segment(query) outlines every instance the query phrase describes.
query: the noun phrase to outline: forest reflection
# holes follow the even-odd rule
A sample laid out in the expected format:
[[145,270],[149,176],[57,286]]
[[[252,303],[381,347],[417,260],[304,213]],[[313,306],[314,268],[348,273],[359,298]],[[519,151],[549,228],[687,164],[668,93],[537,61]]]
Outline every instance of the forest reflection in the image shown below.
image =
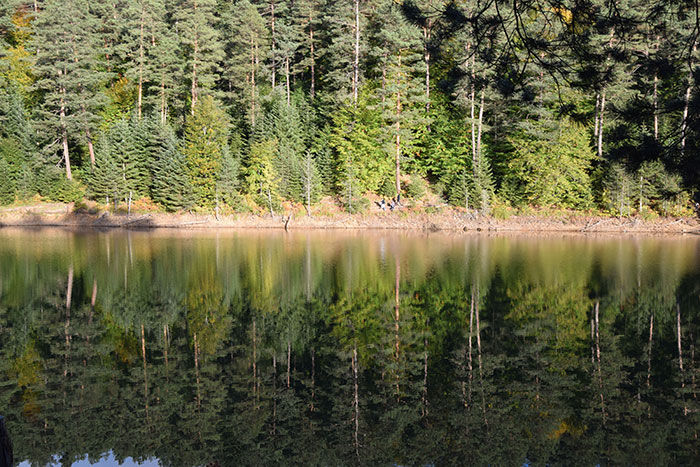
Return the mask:
[[700,403],[697,398],[699,373],[695,347],[700,331],[700,237],[476,236],[472,235],[334,232],[130,232],[76,233],[60,230],[18,230],[0,229],[0,399],[15,446],[15,458],[36,465],[98,459],[109,451],[118,459],[159,459],[163,465],[194,466],[216,461],[221,465],[498,465],[699,464]]

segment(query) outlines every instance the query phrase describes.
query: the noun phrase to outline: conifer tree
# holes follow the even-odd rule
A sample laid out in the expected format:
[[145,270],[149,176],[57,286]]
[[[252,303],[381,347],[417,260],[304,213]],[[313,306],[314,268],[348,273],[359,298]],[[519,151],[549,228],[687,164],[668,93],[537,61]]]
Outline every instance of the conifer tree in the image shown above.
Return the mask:
[[213,89],[216,82],[219,63],[223,58],[223,49],[216,26],[218,21],[215,13],[217,6],[216,0],[179,0],[174,15],[178,30],[178,35],[182,44],[186,59],[184,69],[186,76],[182,78],[189,83],[190,114],[194,115],[196,105],[200,97],[205,95]]
[[226,101],[232,105],[237,102],[239,106],[245,106],[250,127],[254,129],[260,105],[259,90],[262,79],[262,63],[266,61],[269,38],[264,19],[256,7],[248,0],[243,0],[232,5],[223,13],[222,24],[226,40],[226,54],[224,71],[226,78],[228,91]]
[[49,139],[47,146],[51,151],[60,144],[67,179],[72,179],[70,152],[70,141],[87,143],[91,163],[95,161],[92,146],[92,132],[98,121],[97,111],[103,100],[103,96],[97,89],[106,76],[100,71],[99,56],[94,52],[99,49],[97,35],[92,32],[96,29],[96,19],[85,2],[73,1],[44,0],[41,4],[35,27],[34,46],[36,53],[35,73],[37,77],[35,88],[43,100],[39,110],[42,128]]
[[172,128],[159,122],[151,121],[150,127],[155,139],[154,155],[151,161],[151,176],[152,180],[151,193],[152,199],[163,206],[167,211],[175,211],[189,208],[193,206],[193,199],[187,169],[187,160],[179,148],[179,144]]
[[223,159],[230,156],[228,147],[229,125],[227,116],[211,96],[206,96],[194,107],[195,113],[188,119],[184,132],[183,151],[187,161],[187,171],[194,196],[197,205],[210,207],[215,204],[217,193],[217,185],[221,177]]

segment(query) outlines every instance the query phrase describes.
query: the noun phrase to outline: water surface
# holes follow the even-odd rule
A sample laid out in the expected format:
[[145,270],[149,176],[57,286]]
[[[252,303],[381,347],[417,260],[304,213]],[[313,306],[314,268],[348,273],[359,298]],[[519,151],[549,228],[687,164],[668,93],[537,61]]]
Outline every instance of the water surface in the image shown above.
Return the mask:
[[613,465],[699,465],[700,403],[697,398],[699,373],[695,348],[700,332],[700,241],[699,237],[521,236],[338,232],[87,232],[0,229],[0,403],[13,437],[16,459],[32,465],[61,465],[120,462],[188,466],[217,462],[221,465]]

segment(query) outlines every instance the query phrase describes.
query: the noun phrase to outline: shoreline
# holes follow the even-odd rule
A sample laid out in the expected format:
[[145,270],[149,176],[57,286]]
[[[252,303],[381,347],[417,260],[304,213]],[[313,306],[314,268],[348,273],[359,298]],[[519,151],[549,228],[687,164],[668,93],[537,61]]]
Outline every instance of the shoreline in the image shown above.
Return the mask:
[[560,216],[528,215],[513,215],[505,219],[482,216],[449,207],[438,213],[428,213],[406,210],[391,212],[373,212],[365,214],[342,214],[307,216],[303,213],[277,216],[248,214],[221,215],[180,213],[172,214],[159,212],[124,214],[111,214],[107,212],[73,212],[71,205],[52,204],[23,206],[0,210],[0,227],[50,227],[100,229],[148,230],[153,229],[270,229],[293,230],[309,229],[330,230],[382,230],[496,232],[564,233],[691,234],[700,235],[700,221],[697,217],[644,219],[636,217],[625,218],[594,216],[574,212]]

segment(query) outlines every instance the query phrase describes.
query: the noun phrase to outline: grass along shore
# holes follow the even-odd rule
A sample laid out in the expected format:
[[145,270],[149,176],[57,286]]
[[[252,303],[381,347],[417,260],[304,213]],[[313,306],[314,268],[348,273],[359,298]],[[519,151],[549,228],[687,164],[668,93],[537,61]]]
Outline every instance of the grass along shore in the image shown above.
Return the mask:
[[129,213],[121,209],[115,213],[95,204],[31,203],[0,208],[0,227],[39,227],[43,226],[140,229],[159,228],[191,229],[196,228],[345,229],[378,229],[518,232],[580,232],[700,234],[700,220],[696,217],[612,217],[594,213],[559,210],[547,210],[524,212],[513,209],[493,211],[489,216],[445,205],[435,206],[408,205],[392,211],[383,211],[376,204],[363,214],[350,214],[339,209],[330,200],[323,203],[309,217],[302,206],[288,205],[275,214],[261,212],[253,213],[167,213],[150,208],[144,209],[137,206]]

